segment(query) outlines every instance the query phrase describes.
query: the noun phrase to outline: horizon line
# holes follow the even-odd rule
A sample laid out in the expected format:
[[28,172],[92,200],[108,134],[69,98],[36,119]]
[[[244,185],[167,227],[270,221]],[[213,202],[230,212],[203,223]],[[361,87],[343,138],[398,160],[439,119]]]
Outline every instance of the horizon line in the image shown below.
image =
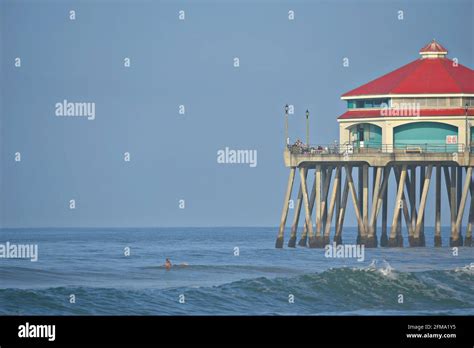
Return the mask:
[[[0,226],[0,230],[11,229],[101,229],[123,229],[132,228],[143,229],[166,228],[277,228],[278,230],[279,226],[277,225],[273,226],[255,225],[218,225],[214,226],[33,226]],[[353,226],[345,226],[345,228],[359,228],[355,225]],[[425,225],[425,228],[433,228],[436,226]],[[444,225],[446,226],[441,226],[441,228],[450,228],[450,225]],[[289,227],[285,227],[285,230],[291,228]]]

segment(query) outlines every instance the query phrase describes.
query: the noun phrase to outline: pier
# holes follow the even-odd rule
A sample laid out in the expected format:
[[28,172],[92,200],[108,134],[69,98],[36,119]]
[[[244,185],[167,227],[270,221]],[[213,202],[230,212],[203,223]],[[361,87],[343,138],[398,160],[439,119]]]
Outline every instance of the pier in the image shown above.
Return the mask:
[[[349,208],[355,216],[358,230],[357,243],[370,247],[404,247],[406,240],[410,247],[426,246],[424,230],[426,219],[426,207],[429,194],[433,189],[435,193],[434,221],[429,224],[435,227],[434,246],[442,246],[441,211],[449,208],[450,224],[449,246],[471,246],[474,215],[474,184],[473,179],[474,149],[471,145],[473,132],[471,121],[474,114],[474,71],[446,58],[447,50],[436,41],[432,41],[420,50],[421,58],[343,95],[341,99],[347,102],[348,110],[338,118],[340,138],[336,145],[309,145],[309,111],[306,112],[306,142],[297,141],[291,145],[288,136],[288,107],[285,108],[285,136],[284,163],[289,170],[276,246],[281,249],[285,242],[285,231],[289,216],[289,201],[295,197],[287,247],[306,246],[319,249],[332,242],[343,243],[344,220]],[[448,200],[441,199],[443,193],[447,194]],[[410,75],[416,75],[415,81]],[[464,227],[463,220],[468,220]]]

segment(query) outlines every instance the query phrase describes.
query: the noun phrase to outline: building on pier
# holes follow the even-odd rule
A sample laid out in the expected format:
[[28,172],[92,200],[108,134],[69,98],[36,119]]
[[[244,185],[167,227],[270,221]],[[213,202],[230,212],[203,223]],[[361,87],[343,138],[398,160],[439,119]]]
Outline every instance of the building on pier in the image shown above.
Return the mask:
[[338,118],[340,133],[340,145],[353,145],[355,150],[371,148],[386,151],[406,150],[408,146],[413,151],[437,151],[444,152],[463,151],[463,147],[470,143],[469,138],[474,135],[468,121],[468,116],[474,116],[474,71],[453,60],[447,58],[448,51],[434,40],[420,50],[420,57],[404,66],[350,91],[342,95],[341,99],[347,102],[347,111]]

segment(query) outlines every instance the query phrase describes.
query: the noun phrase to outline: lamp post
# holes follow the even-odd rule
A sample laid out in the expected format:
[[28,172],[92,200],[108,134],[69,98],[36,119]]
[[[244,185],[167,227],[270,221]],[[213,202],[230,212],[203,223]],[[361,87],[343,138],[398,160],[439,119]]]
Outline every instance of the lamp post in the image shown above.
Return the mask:
[[285,106],[285,146],[287,147],[289,144],[288,125],[288,115],[289,107],[287,103]]
[[468,120],[468,103],[466,103],[465,106],[465,134],[466,132],[465,136],[466,142],[465,140],[466,146],[466,147],[465,151],[469,151],[470,153],[470,141],[469,137],[470,133],[468,127],[469,127]]
[[306,110],[306,144],[309,148],[309,112],[310,111]]

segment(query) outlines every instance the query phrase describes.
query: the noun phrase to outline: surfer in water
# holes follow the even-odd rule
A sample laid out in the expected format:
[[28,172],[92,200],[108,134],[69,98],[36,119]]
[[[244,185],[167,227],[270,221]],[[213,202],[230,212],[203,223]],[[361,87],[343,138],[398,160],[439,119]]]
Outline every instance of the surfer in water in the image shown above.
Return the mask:
[[170,270],[172,266],[171,262],[168,257],[167,259],[166,257],[165,266],[166,270]]
[[[173,266],[169,258],[166,258],[164,266],[166,270],[170,270]],[[187,267],[188,265],[188,263],[181,263],[177,265],[175,266],[179,268],[183,267]]]

